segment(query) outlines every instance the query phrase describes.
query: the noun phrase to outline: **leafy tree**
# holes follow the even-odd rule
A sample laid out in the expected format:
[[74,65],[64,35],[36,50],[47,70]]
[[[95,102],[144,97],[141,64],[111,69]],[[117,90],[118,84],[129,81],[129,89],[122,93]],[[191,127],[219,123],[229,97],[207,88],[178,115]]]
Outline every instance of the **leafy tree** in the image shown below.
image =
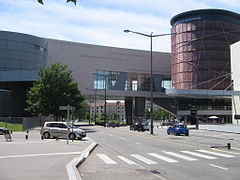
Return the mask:
[[[78,0],[67,0],[66,3],[71,2],[73,2],[76,6],[77,1]],[[38,2],[39,3],[43,5],[44,5],[44,4],[43,0],[37,0]]]
[[155,119],[162,119],[167,116],[169,115],[169,113],[161,109],[159,109],[155,111],[154,112],[153,114]]
[[26,110],[38,115],[43,115],[47,116],[52,114],[56,118],[62,116],[67,113],[59,111],[59,106],[64,106],[69,105],[75,107],[75,111],[79,111],[82,106],[82,102],[84,99],[80,92],[78,88],[78,84],[73,81],[72,74],[71,76],[72,71],[68,70],[66,65],[62,65],[59,63],[54,63],[53,65],[47,66],[41,68],[38,74],[39,76],[37,80],[34,83],[33,87],[28,90],[27,95],[27,101],[28,106]]
[[148,109],[145,109],[144,115],[146,118],[150,118],[150,109],[146,108]]
[[80,105],[81,105],[81,108],[80,108],[76,110],[75,111],[74,113],[77,118],[78,116],[78,119],[88,119],[89,113],[89,107],[87,101],[82,101]]

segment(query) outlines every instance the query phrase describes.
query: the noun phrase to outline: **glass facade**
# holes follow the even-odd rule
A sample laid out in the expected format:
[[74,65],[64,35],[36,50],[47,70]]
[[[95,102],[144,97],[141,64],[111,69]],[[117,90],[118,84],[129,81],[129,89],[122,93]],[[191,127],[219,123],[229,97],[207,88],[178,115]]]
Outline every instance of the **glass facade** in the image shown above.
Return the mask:
[[[120,72],[108,71],[96,70],[93,74],[94,81],[93,79],[94,87],[94,89],[104,89],[106,84],[106,89],[111,90],[115,90],[136,91],[150,91],[150,76],[149,74],[139,73],[132,73]],[[172,88],[171,87],[171,81],[170,76],[158,74],[154,74],[153,77],[153,91],[158,92],[164,91],[164,89]]]
[[172,18],[171,22],[172,28],[172,32],[177,34],[172,36],[171,43],[172,52],[171,67],[172,80],[173,88],[180,89],[220,89],[222,90],[230,88],[231,81],[230,66],[230,45],[240,40],[240,14],[235,13],[223,10],[197,10],[180,14]]
[[40,67],[45,66],[47,62],[47,43],[44,39],[29,35],[19,33],[0,31],[0,89],[6,89],[11,91],[9,94],[3,93],[0,94],[0,116],[32,116],[32,114],[24,110],[26,107],[26,90],[32,86],[34,80],[37,78]]

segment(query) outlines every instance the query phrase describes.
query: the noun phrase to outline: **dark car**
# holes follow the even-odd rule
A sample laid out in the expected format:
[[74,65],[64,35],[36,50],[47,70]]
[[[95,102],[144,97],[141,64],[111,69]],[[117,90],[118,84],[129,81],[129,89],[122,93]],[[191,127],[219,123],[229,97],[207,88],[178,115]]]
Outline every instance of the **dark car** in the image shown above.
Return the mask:
[[171,126],[167,129],[167,133],[168,135],[171,134],[178,135],[185,134],[187,137],[189,134],[189,130],[186,125],[182,124],[176,124],[172,126]]
[[106,126],[109,127],[117,127],[117,123],[113,121],[109,121],[109,123],[108,121]]
[[0,127],[0,135],[10,134],[8,133],[10,133],[8,129]]
[[131,126],[130,125],[130,130],[134,130],[135,132],[135,130],[142,131],[147,131],[145,130],[149,131],[150,130],[150,126],[149,126],[148,122],[138,122],[136,123]]

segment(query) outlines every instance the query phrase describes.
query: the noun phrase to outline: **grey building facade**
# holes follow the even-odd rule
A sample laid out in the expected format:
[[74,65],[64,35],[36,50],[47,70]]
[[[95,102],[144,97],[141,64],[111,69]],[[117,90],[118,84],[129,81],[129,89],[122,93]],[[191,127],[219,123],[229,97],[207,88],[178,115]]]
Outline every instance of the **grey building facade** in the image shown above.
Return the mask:
[[[135,111],[135,116],[140,116],[144,115],[145,99],[150,97],[149,88],[150,76],[149,78],[150,68],[150,52],[146,51],[117,48],[93,45],[74,42],[65,41],[42,38],[19,33],[0,31],[0,108],[0,116],[31,116],[31,114],[24,111],[26,96],[26,90],[32,86],[33,82],[37,77],[37,73],[41,66],[49,65],[53,63],[58,62],[68,66],[69,69],[73,71],[73,78],[78,84],[82,94],[88,96],[93,96],[95,92],[91,89],[99,89],[98,95],[104,98],[104,89],[105,83],[107,88],[107,99],[125,99],[129,110],[127,117],[132,119],[132,112]],[[164,92],[165,88],[170,88],[171,81],[170,72],[170,53],[153,52],[153,69],[154,97],[157,98],[169,99]],[[143,105],[143,108],[134,108],[133,101],[138,106]],[[102,75],[106,76],[105,80]]]
[[3,89],[0,93],[0,116],[30,116],[30,114],[23,110],[26,106],[25,100],[26,96],[26,90],[31,87],[33,82],[37,77],[37,73],[40,67],[46,65],[47,61],[47,45],[46,41],[42,38],[24,34],[9,32],[1,31],[0,34],[0,89]]
[[[240,91],[240,73],[239,69],[240,65],[240,41],[236,43],[235,42],[232,46],[231,44],[231,70],[232,74],[233,90],[236,91]],[[232,108],[233,106],[232,114],[233,124],[237,124],[240,125],[240,96],[238,95],[236,96],[232,96]]]

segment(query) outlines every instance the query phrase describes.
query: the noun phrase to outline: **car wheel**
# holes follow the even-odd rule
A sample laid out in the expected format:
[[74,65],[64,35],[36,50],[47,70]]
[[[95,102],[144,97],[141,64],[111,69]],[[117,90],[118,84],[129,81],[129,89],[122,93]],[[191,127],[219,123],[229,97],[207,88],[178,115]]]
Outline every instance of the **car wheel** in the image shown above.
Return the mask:
[[78,140],[82,140],[82,137],[79,137]]
[[74,140],[76,137],[77,136],[73,133],[72,133],[70,134],[69,135],[69,139]]
[[50,137],[50,133],[48,132],[44,132],[43,136],[45,140],[46,139],[49,139]]
[[187,133],[186,136],[189,136],[189,133]]
[[178,133],[176,132],[173,133],[175,134],[173,135],[178,136]]
[[170,132],[167,132],[168,135],[170,135]]

